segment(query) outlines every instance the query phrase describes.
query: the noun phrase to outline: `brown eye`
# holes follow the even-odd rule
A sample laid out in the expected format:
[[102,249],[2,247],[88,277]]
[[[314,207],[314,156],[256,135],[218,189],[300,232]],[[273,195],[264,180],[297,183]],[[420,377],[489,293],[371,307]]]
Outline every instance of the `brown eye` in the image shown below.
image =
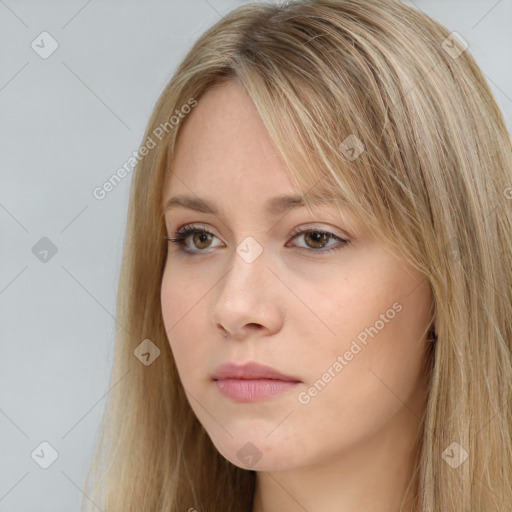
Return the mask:
[[206,232],[196,231],[198,232],[193,233],[191,238],[193,241],[194,245],[198,247],[199,248],[206,248],[210,245],[211,241],[211,237],[212,235]]
[[323,248],[330,238],[328,234],[322,232],[314,231],[309,231],[304,234],[304,240],[306,241],[307,245],[313,248]]
[[[309,252],[324,253],[339,249],[350,242],[330,232],[319,229],[310,229],[306,230],[296,229],[293,234],[293,238],[305,237],[304,238],[306,246],[298,246],[298,247],[313,250]],[[331,239],[335,242],[334,244],[326,245]],[[338,244],[335,244],[337,240]]]
[[[208,248],[216,246],[212,244],[213,239],[217,237],[206,229],[198,226],[190,225],[179,229],[174,236],[166,239],[179,245],[180,250],[185,253],[192,254],[209,253]],[[297,229],[292,234],[292,239],[304,237],[306,246],[295,246],[308,250],[311,252],[321,254],[339,249],[350,242],[330,232],[319,229],[306,229],[308,230]],[[326,245],[332,240],[334,244]],[[189,238],[193,244],[188,243]]]
[[[216,236],[205,229],[193,226],[186,226],[178,230],[174,237],[172,237],[166,239],[172,242],[178,244],[179,248],[184,252],[194,254],[192,253],[207,252],[203,249],[208,249],[211,245],[212,240]],[[191,249],[189,243],[186,242],[191,238],[193,247]]]

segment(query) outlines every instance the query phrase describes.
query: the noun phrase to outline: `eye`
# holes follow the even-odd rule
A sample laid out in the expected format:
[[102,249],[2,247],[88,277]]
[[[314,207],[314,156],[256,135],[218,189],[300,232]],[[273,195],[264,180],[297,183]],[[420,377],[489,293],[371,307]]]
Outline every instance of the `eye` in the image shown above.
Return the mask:
[[[292,239],[303,237],[306,242],[306,246],[296,246],[300,248],[309,249],[309,252],[324,253],[339,249],[351,242],[330,232],[318,228],[310,229],[305,229],[297,228],[291,233]],[[175,233],[173,237],[165,237],[169,241],[178,244],[180,250],[189,254],[197,254],[201,252],[208,252],[204,249],[211,247],[211,239],[217,237],[203,227],[188,225],[181,228]],[[188,242],[191,239],[195,248],[191,248]],[[327,245],[329,240],[335,241],[335,244]]]
[[178,244],[180,250],[186,253],[194,254],[200,252],[206,252],[202,250],[199,251],[191,249],[186,242],[191,238],[196,245],[202,249],[207,249],[211,240],[210,239],[216,235],[203,228],[192,225],[188,225],[181,228],[175,233],[174,237],[166,237],[168,241]]
[[[321,249],[313,251],[314,252],[324,253],[339,249],[350,242],[330,232],[316,228],[304,229],[300,228],[296,228],[292,233],[293,238],[298,238],[303,237],[306,242],[306,248]],[[335,243],[330,246],[325,244],[332,239]],[[330,247],[329,249],[325,249],[325,247]]]

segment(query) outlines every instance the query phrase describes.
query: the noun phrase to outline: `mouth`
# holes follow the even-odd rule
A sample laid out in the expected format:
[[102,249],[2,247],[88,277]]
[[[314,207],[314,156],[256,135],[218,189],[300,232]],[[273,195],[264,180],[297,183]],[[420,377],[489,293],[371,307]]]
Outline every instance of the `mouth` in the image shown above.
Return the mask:
[[250,402],[258,400],[266,399],[290,390],[302,382],[296,377],[284,374],[271,367],[253,362],[251,362],[240,366],[233,363],[228,363],[220,366],[213,374],[212,379],[215,383],[220,393],[234,401],[241,402]]

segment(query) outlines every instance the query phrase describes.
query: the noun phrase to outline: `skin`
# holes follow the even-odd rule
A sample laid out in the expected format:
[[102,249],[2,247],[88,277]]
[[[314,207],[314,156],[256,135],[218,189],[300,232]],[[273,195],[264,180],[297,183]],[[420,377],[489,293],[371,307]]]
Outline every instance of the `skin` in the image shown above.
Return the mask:
[[[178,228],[193,223],[215,235],[211,238],[188,235],[187,246],[198,254],[186,254],[170,241],[161,290],[162,313],[173,355],[191,407],[221,454],[237,466],[258,471],[253,512],[321,510],[325,512],[398,511],[412,473],[413,440],[425,405],[426,383],[422,369],[431,298],[426,280],[417,271],[379,245],[346,213],[329,204],[313,209],[313,215],[305,206],[271,218],[263,210],[268,198],[297,192],[272,144],[254,104],[240,82],[234,81],[208,90],[183,124],[174,159],[174,172],[164,187],[162,200],[184,193],[213,201],[218,207],[222,216],[177,207],[165,212],[167,236],[174,236]],[[292,390],[257,402],[236,403],[220,393],[210,377],[219,364],[230,361],[241,363],[256,360],[302,381]],[[374,335],[338,373],[331,367],[363,330],[374,325],[396,303],[402,308]],[[254,262],[248,264],[235,250],[248,235],[255,239],[264,250]],[[290,236],[294,228],[326,230],[351,242],[342,246],[332,237],[322,244],[306,235]],[[331,368],[331,380],[307,404],[299,402],[298,393],[303,394]],[[261,459],[249,468],[236,454],[249,441]],[[323,246],[341,248],[321,254]]]

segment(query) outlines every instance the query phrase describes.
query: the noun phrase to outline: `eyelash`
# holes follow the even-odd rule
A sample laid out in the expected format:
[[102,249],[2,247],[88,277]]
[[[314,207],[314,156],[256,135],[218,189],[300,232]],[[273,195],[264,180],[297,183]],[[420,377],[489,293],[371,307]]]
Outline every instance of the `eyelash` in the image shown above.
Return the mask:
[[[185,253],[192,255],[196,255],[201,253],[207,252],[207,250],[195,250],[193,251],[187,248],[185,242],[190,235],[196,233],[205,233],[215,238],[215,235],[206,229],[192,225],[188,225],[179,229],[174,235],[174,237],[164,237],[169,241],[178,244],[180,250]],[[316,228],[304,229],[296,228],[291,234],[292,239],[297,237],[300,235],[310,233],[319,233],[327,236],[340,242],[340,245],[325,249],[315,249],[300,247],[299,248],[308,250],[317,253],[323,254],[340,249],[349,244],[350,241],[342,238],[330,232]]]

